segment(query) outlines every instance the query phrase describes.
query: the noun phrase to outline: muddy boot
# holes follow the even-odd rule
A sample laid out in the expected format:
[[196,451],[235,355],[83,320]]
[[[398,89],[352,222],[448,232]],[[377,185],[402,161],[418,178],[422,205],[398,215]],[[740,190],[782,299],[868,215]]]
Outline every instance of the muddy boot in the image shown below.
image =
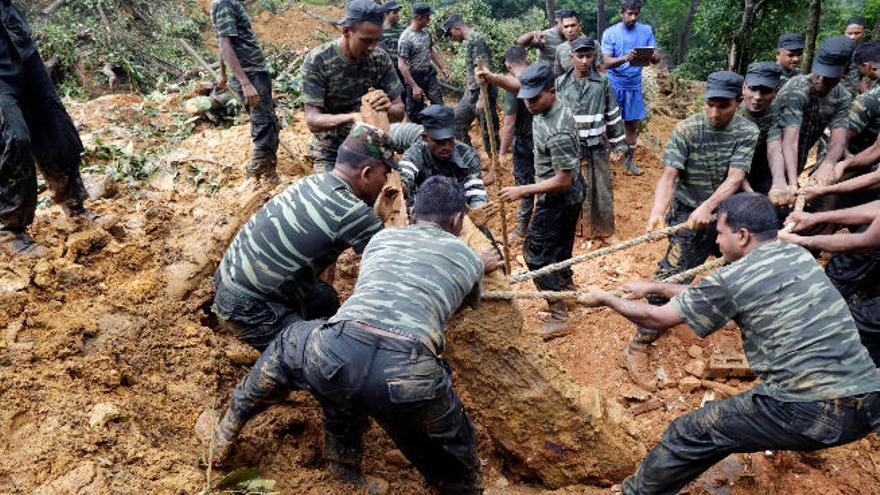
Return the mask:
[[642,175],[644,172],[638,167],[634,164],[632,160],[634,153],[634,149],[630,148],[626,153],[624,157],[623,163],[627,171],[634,175]]
[[213,454],[212,461],[215,465],[222,466],[229,456],[233,449],[237,436],[243,425],[236,415],[228,408],[223,418],[212,432]]
[[30,236],[24,232],[5,230],[0,230],[0,249],[12,255],[18,255],[36,258],[44,258],[49,256],[49,251],[45,248],[41,246]]
[[528,225],[528,222],[518,222],[516,226],[509,232],[508,237],[508,242],[512,245],[522,240],[525,236]]
[[85,208],[82,204],[71,206],[63,205],[62,208],[66,215],[70,218],[83,221],[89,223],[95,223],[101,216]]
[[547,341],[570,334],[574,330],[571,324],[569,315],[566,306],[565,301],[556,301],[550,304],[550,318],[546,320],[537,333],[543,340]]
[[633,340],[627,346],[623,352],[624,363],[629,373],[631,379],[640,387],[652,392],[657,390],[657,384],[656,375],[651,368],[648,352],[648,343],[640,343]]
[[365,482],[364,476],[360,466],[336,461],[329,461],[328,469],[333,476],[340,481],[353,484],[357,486],[363,486]]

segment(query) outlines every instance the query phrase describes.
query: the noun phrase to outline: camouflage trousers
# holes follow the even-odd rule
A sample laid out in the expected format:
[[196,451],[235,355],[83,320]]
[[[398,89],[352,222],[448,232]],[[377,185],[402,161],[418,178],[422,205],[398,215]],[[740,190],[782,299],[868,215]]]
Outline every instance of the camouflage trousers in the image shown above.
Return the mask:
[[310,149],[308,157],[312,164],[312,174],[314,175],[332,171],[335,166],[338,150],[341,145],[347,137],[353,126],[349,123],[333,130],[314,134],[310,143]]
[[[455,111],[455,129],[456,139],[465,143],[471,146],[471,141],[469,132],[471,124],[476,116],[480,126],[484,149],[488,155],[490,149],[489,134],[489,129],[486,122],[485,113],[476,111],[476,104],[480,95],[480,90],[478,88],[466,90],[458,104]],[[497,111],[497,88],[493,86],[488,87],[489,101],[483,103],[489,107],[492,118],[492,131],[496,144],[500,146],[499,135],[499,123]]]
[[615,231],[612,184],[608,150],[604,145],[588,146],[581,142],[581,175],[585,178],[586,188],[586,195],[582,210],[581,223],[584,231],[589,233],[588,238],[606,238],[614,235]]
[[338,322],[321,328],[313,333],[305,348],[305,377],[314,395],[323,408],[325,430],[324,457],[340,463],[361,466],[363,447],[362,438],[369,425],[369,418],[373,418],[426,479],[427,483],[443,494],[467,494],[480,493],[480,476],[474,428],[457,394],[453,391],[451,371],[447,364],[417,341],[378,336],[367,332],[353,322]]
[[[576,227],[581,210],[581,202],[571,202],[556,194],[547,194],[536,203],[533,219],[527,229],[523,247],[523,256],[529,269],[534,270],[571,258],[575,239]],[[571,268],[565,268],[534,279],[535,286],[540,290],[548,290],[559,291],[573,286],[573,274]]]
[[659,443],[647,455],[635,474],[623,482],[622,493],[626,495],[655,495],[676,493],[710,467],[731,454],[777,450],[811,451],[849,443],[865,436],[873,430],[880,431],[880,393],[876,392],[859,397],[809,402],[783,402],[749,391],[724,400],[710,402],[696,411],[676,419],[665,432]]
[[[716,241],[717,233],[715,223],[711,223],[703,229],[698,231],[683,229],[669,236],[668,240],[669,244],[665,256],[659,263],[653,279],[658,280],[667,278],[696,267],[704,263],[711,255],[720,256]],[[686,205],[673,199],[672,207],[666,217],[667,225],[674,226],[686,222],[695,208]],[[639,326],[634,341],[641,343],[651,343],[659,337],[659,331]],[[650,294],[646,300],[652,305],[662,305],[668,303],[668,298]],[[689,279],[682,283],[690,283]]]
[[[443,104],[443,94],[436,76],[436,72],[432,69],[431,71],[423,74],[415,73],[411,74],[416,83],[424,91],[424,96],[429,102],[429,104]],[[404,82],[405,94],[406,110],[409,120],[414,123],[422,123],[419,114],[426,106],[423,100],[416,101],[412,95],[412,88]]]
[[3,85],[7,91],[0,93],[0,191],[0,230],[24,231],[33,221],[37,203],[37,180],[35,162],[53,194],[54,201],[70,209],[79,209],[87,195],[79,171],[83,149],[77,130],[61,101],[39,55],[35,54],[22,62],[21,80]]
[[829,261],[826,267],[826,274],[846,301],[858,329],[862,343],[868,350],[875,365],[880,366],[880,251],[875,251],[871,253],[859,254],[836,254]]
[[[531,135],[524,136],[514,136],[512,144],[512,152],[513,172],[515,181],[515,185],[519,186],[533,184],[535,180],[533,139]],[[517,214],[517,224],[525,226],[529,224],[533,213],[535,201],[534,196],[526,196],[520,199],[520,207]]]
[[[264,72],[248,73],[248,78],[260,95],[261,103],[258,107],[248,109],[251,122],[252,152],[251,162],[246,169],[247,175],[259,177],[266,174],[270,175],[275,172],[279,142],[280,126],[275,113],[275,107],[272,95],[272,81],[268,73]],[[230,85],[233,90],[243,99],[243,92],[239,81],[233,78]]]

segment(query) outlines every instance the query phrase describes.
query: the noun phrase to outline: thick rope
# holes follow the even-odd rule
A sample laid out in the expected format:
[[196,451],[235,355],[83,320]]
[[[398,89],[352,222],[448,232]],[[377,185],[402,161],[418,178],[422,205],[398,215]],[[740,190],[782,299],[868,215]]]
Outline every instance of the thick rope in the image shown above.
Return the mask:
[[[643,243],[655,241],[665,238],[674,233],[687,228],[688,223],[685,222],[680,224],[662,229],[653,231],[617,244],[586,253],[560,262],[551,264],[536,270],[516,275],[509,279],[509,283],[516,283],[529,280],[590,260],[603,257],[615,252],[630,248]],[[715,221],[715,215],[711,219]]]

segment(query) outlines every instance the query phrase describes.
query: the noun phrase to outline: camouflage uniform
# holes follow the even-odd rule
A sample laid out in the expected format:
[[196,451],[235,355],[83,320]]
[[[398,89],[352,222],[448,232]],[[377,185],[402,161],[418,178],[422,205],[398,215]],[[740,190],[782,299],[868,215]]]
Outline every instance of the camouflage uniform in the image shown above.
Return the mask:
[[863,151],[875,143],[880,132],[880,86],[874,86],[868,91],[856,97],[849,110],[848,119],[848,129],[856,134],[849,141],[848,146],[850,153],[857,154]]
[[752,369],[762,382],[753,389],[725,400],[708,402],[705,407],[675,420],[655,448],[650,451],[635,475],[623,482],[623,494],[675,493],[715,463],[732,453],[771,450],[815,450],[847,443],[863,437],[873,429],[880,431],[880,375],[859,340],[857,331],[843,299],[824,275],[821,268],[808,251],[796,245],[773,241],[758,246],[743,258],[713,273],[672,300],[678,312],[698,336],[707,337],[733,319],[741,328],[744,350]]
[[[671,207],[666,217],[667,225],[673,226],[686,222],[693,211],[711,196],[727,177],[730,166],[749,171],[759,134],[758,128],[742,115],[736,114],[725,129],[713,129],[704,110],[687,118],[676,126],[665,149],[662,161],[665,166],[680,170]],[[655,280],[664,279],[695,267],[705,262],[710,255],[720,256],[716,243],[716,227],[714,222],[700,230],[683,229],[669,236],[669,244],[666,253],[654,275]],[[658,331],[638,326],[637,343],[648,343],[658,339]],[[646,299],[652,304],[659,305],[667,303],[667,298],[653,295]]]
[[791,79],[797,76],[803,75],[803,71],[799,68],[793,70],[789,70],[783,67],[782,75],[780,76],[779,87],[780,89]]
[[[534,162],[534,149],[532,137],[532,115],[525,105],[524,100],[517,98],[516,94],[505,91],[503,101],[503,110],[506,115],[516,115],[511,154],[515,182],[517,186],[533,184],[535,179]],[[524,228],[528,225],[532,216],[535,201],[533,196],[526,196],[520,199],[520,207],[517,214],[517,223]]]
[[296,182],[263,206],[241,229],[227,250],[215,275],[217,287],[213,310],[240,339],[262,351],[282,328],[293,321],[329,317],[338,309],[338,296],[332,287],[319,281],[320,274],[335,261],[344,250],[351,247],[357,252],[362,252],[370,238],[382,228],[382,223],[371,207],[356,197],[347,183],[331,173],[308,176]]
[[481,175],[480,159],[476,152],[469,146],[456,140],[454,150],[450,160],[441,161],[434,157],[425,141],[419,139],[404,154],[399,163],[401,170],[401,177],[409,204],[413,200],[418,189],[424,181],[433,176],[442,176],[455,178],[464,187],[469,208],[478,208],[488,203],[488,197]]
[[[399,40],[405,28],[399,24],[392,27],[383,24],[383,31],[379,41],[379,46],[386,51],[389,55],[402,88],[406,87],[403,77],[398,68]],[[400,95],[405,105],[408,105],[405,92]]]
[[843,86],[847,91],[852,99],[855,99],[859,94],[859,85],[862,78],[857,64],[853,62],[849,66],[839,84]]
[[[571,56],[571,41],[566,41],[558,46],[554,60],[551,63],[554,69],[555,74],[561,77],[573,67]],[[598,73],[601,62],[601,53],[597,50],[595,54],[593,65],[593,69]]]
[[[431,104],[443,104],[443,96],[432,60],[433,41],[427,28],[418,31],[414,30],[409,26],[400,37],[399,48],[399,54],[406,62],[413,78]],[[423,101],[414,101],[412,97],[412,87],[405,85],[407,104],[407,115],[412,122],[420,123],[419,113],[426,107]]]
[[37,183],[35,161],[53,194],[53,199],[69,212],[81,210],[86,194],[79,171],[83,148],[76,129],[53,85],[32,39],[30,27],[17,7],[7,0],[0,2],[0,98],[0,139],[2,143],[0,155],[0,230],[23,232],[33,221],[37,203]]
[[[304,104],[322,108],[325,114],[342,114],[360,111],[361,99],[370,88],[383,90],[391,101],[400,96],[403,90],[389,55],[383,50],[375,50],[360,61],[349,60],[342,55],[338,45],[338,40],[331,40],[312,50],[305,58],[302,69],[302,99]],[[335,165],[337,150],[350,131],[352,127],[349,123],[329,131],[314,133],[308,158],[312,160],[314,173],[332,170]]]
[[[490,150],[489,134],[484,112],[476,112],[476,104],[480,94],[480,88],[475,76],[475,65],[478,58],[485,60],[489,69],[493,71],[493,61],[491,51],[484,37],[473,30],[465,41],[465,62],[467,70],[467,87],[456,109],[455,122],[456,138],[469,145],[471,144],[469,130],[475,115],[480,125],[484,150]],[[492,130],[497,144],[498,142],[499,122],[497,112],[497,88],[490,84],[488,88],[489,101],[482,103],[489,107],[493,126]]]
[[839,292],[845,299],[860,335],[861,341],[868,350],[875,365],[880,366],[880,250],[864,253],[841,253],[833,255],[826,266],[826,274]]
[[389,138],[395,151],[399,153],[404,152],[417,142],[422,140],[421,136],[424,131],[424,127],[420,124],[410,123],[407,122],[403,123],[394,123],[390,125]]
[[538,59],[547,63],[552,66],[556,59],[556,53],[559,46],[565,42],[564,38],[554,26],[543,31],[544,35],[544,43],[539,48],[539,52]]
[[626,152],[628,148],[625,139],[624,126],[613,91],[607,78],[595,71],[591,71],[587,78],[578,80],[572,69],[556,80],[557,95],[562,99],[573,114],[580,141],[581,160],[580,166],[586,185],[586,196],[583,206],[582,216],[584,224],[588,224],[593,237],[610,237],[615,231],[612,184],[608,153],[605,142],[606,136],[609,142],[617,151]]
[[[218,39],[228,37],[242,69],[259,94],[261,101],[259,106],[247,109],[250,115],[251,125],[251,135],[253,143],[252,159],[247,168],[248,174],[257,176],[273,172],[277,163],[277,153],[280,127],[275,112],[274,102],[272,98],[272,83],[262,51],[253,30],[248,16],[242,3],[237,0],[212,0],[211,9],[211,18]],[[231,83],[232,89],[243,99],[243,90],[240,82],[233,76]]]
[[759,134],[753,157],[747,178],[754,191],[759,192],[766,195],[772,187],[772,175],[770,171],[767,150],[767,137],[770,130],[776,122],[776,114],[774,108],[770,108],[763,114],[759,116],[753,116],[746,110],[745,105],[741,105],[738,110],[737,113],[757,126],[759,130]]
[[[566,190],[554,193],[546,193],[538,195],[533,218],[527,230],[523,246],[523,255],[529,270],[535,270],[572,257],[576,226],[584,197],[584,183],[579,171],[580,151],[574,117],[561,99],[557,98],[555,104],[547,113],[533,116],[534,163],[536,182],[552,179],[557,170],[572,170],[573,178],[571,186]],[[574,286],[571,269],[567,268],[533,279],[539,290],[561,290]]]

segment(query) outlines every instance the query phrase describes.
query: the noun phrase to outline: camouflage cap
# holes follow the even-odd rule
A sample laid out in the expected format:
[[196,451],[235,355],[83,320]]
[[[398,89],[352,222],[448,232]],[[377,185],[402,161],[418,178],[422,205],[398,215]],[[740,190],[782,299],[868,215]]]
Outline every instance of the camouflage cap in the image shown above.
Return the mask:
[[379,160],[386,164],[393,170],[399,170],[399,166],[394,159],[394,146],[391,140],[387,134],[378,128],[362,122],[357,122],[355,124],[347,137],[340,147],[340,150],[344,149],[362,156],[366,159],[371,158]]

